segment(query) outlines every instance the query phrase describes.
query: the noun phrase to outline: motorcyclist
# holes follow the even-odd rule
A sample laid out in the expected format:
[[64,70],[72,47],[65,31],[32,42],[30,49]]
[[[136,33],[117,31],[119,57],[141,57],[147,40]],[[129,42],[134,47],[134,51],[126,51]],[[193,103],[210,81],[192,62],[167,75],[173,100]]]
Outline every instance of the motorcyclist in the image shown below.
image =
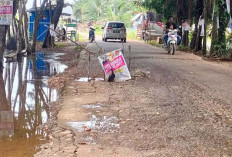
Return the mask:
[[95,30],[91,25],[89,32],[89,41],[91,36],[92,38],[92,35],[94,40],[95,38]]
[[[165,34],[163,38],[164,38],[166,47],[168,47],[168,42],[167,44],[168,40],[168,30],[172,28],[173,29],[178,29],[178,27],[176,23],[174,23],[174,21],[173,16],[169,16],[167,23],[166,23],[164,28]],[[181,36],[178,35],[177,38],[177,43],[179,44],[181,41]]]

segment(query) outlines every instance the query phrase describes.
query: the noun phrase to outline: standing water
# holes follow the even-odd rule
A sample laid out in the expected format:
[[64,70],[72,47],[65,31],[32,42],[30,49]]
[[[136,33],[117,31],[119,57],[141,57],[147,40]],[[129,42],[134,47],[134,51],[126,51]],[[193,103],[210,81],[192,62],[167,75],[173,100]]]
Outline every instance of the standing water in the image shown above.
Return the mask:
[[49,103],[58,100],[57,90],[48,88],[48,81],[49,77],[57,73],[63,72],[68,67],[54,60],[62,54],[54,54],[36,53],[36,57],[22,57],[16,62],[4,62],[4,67],[3,72],[0,72],[0,157],[32,157],[39,149],[41,144],[46,141],[46,135],[41,127],[42,123],[46,123],[51,114],[48,108]]

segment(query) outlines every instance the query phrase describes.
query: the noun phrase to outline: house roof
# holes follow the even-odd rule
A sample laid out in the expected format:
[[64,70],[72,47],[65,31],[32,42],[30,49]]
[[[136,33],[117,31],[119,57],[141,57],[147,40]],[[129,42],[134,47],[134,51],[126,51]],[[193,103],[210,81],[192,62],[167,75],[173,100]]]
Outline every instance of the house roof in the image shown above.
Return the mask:
[[141,13],[136,15],[130,20],[133,22],[138,20],[141,16],[142,15],[144,14]]
[[62,15],[71,16],[73,13],[72,7],[71,6],[67,6],[63,8]]

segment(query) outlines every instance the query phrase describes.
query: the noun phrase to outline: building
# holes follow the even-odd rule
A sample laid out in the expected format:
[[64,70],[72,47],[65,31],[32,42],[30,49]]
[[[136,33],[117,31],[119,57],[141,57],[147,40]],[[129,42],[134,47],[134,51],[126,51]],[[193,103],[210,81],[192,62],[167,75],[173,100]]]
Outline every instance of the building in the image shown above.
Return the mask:
[[[37,41],[43,41],[45,38],[47,30],[48,28],[44,25],[50,26],[50,18],[51,20],[50,14],[49,7],[45,12],[40,22],[37,34]],[[32,8],[27,10],[28,14],[29,12],[29,34],[31,38],[32,36],[34,27],[34,23],[36,15],[36,11],[35,8]],[[61,15],[61,19],[71,19],[71,21],[74,21],[74,19],[70,17],[72,17],[72,7],[68,6],[67,6],[63,8],[63,11]],[[55,5],[53,5],[52,8],[52,17],[54,16],[55,12]],[[62,23],[59,25],[63,25]],[[38,9],[39,11],[39,8]]]
[[[48,28],[46,27],[45,26],[45,25],[50,26],[50,18],[51,18],[50,16],[49,9],[47,9],[44,14],[42,20],[41,18],[37,34],[37,41],[43,41],[45,39],[46,33]],[[29,15],[29,31],[30,37],[32,36],[34,27],[35,16],[36,16],[35,10],[34,8],[29,10],[28,9]],[[52,16],[54,16],[55,10],[53,7],[52,12]]]

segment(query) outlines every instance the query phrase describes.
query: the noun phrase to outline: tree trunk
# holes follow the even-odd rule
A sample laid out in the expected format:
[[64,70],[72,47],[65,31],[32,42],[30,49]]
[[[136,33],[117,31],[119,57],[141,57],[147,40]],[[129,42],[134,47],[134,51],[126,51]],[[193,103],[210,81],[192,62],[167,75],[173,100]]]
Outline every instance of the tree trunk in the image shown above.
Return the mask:
[[24,29],[25,43],[26,51],[28,52],[30,49],[29,39],[28,30],[28,16],[26,10],[26,6],[27,0],[26,0],[23,5],[23,9],[24,23]]
[[18,7],[19,5],[18,10],[19,18],[18,22],[17,37],[17,52],[18,54],[21,53],[22,45],[22,38],[23,40],[22,35],[22,29],[23,25],[22,20],[23,22],[23,16],[22,11],[23,13],[22,9],[23,10],[22,2],[20,1],[19,0],[19,4]]
[[[64,5],[64,0],[57,0],[57,4],[54,16],[51,22],[52,22],[53,25],[54,23],[54,28],[55,30],[58,24],[59,20],[59,19],[62,13]],[[49,29],[48,29],[44,42],[42,47],[45,48],[51,47],[52,45],[52,43],[48,41],[51,41],[51,38]],[[54,42],[53,40],[52,42]]]
[[[52,39],[50,34],[50,30],[48,29],[43,43],[42,48],[46,48],[51,47],[52,43]],[[49,11],[50,25],[50,27],[53,22],[52,13],[52,7],[51,0],[50,0],[49,5]]]
[[31,53],[34,53],[35,52],[37,37],[37,33],[41,18],[42,18],[44,14],[46,9],[47,9],[47,4],[48,0],[44,0],[43,3],[42,3],[40,8],[38,12],[37,10],[36,14],[35,12],[36,16],[34,23],[33,34],[32,40],[33,38],[31,49]]
[[184,31],[183,34],[183,38],[182,42],[185,47],[188,47],[189,45],[189,31]]
[[207,9],[208,5],[208,0],[204,0],[204,20],[205,20],[204,24],[203,28],[204,26],[204,31],[203,46],[203,55],[206,55],[207,49],[207,23],[208,21],[207,20],[208,16],[207,18],[208,12],[207,14],[208,8]]
[[189,23],[192,24],[192,8],[193,0],[188,0],[188,15]]
[[16,29],[17,31],[16,26],[16,22],[15,17],[13,17],[12,24],[12,32],[14,37],[16,34]]
[[194,50],[197,52],[198,51],[202,49],[202,42],[201,31],[203,26],[200,26],[197,32],[196,42]]
[[[6,33],[8,32],[9,26],[0,25],[0,71],[3,71],[1,70],[3,67],[3,56],[6,44],[5,45],[6,41]],[[17,11],[18,5],[18,1],[14,1],[13,4],[13,17],[14,17]]]
[[193,49],[196,47],[197,42],[198,28],[197,28],[200,16],[202,15],[204,6],[203,3],[203,1],[201,0],[197,0],[197,4],[195,10],[194,9],[195,13],[195,26],[196,26],[194,31],[192,40],[191,41],[190,48]]
[[64,0],[57,0],[57,5],[53,20],[54,24],[54,25],[55,30],[59,21],[59,19],[62,13],[64,5]]
[[0,72],[0,88],[1,86],[0,91],[1,98],[0,101],[0,111],[10,111],[10,107],[6,98],[6,96],[5,87],[4,89],[5,85],[3,78],[2,72]]
[[211,45],[210,52],[210,56],[214,55],[215,52],[213,51],[215,51],[214,46],[216,40],[217,42],[217,36],[218,32],[217,23],[218,11],[216,7],[218,4],[217,0],[215,0],[214,3],[215,3],[214,6],[214,10],[213,21],[212,36]]
[[230,16],[232,19],[232,0],[230,0]]
[[7,34],[7,39],[10,39],[11,35],[11,33],[10,28],[13,26],[9,27]]
[[226,38],[225,34],[226,28],[227,28],[229,19],[226,18],[226,16],[228,13],[227,14],[226,1],[224,0],[218,1],[219,3],[218,2],[219,8],[219,23],[220,29],[218,31],[218,40],[220,44],[222,44],[226,42]]
[[182,20],[186,19],[188,15],[188,11],[185,6],[187,5],[186,2],[186,0],[178,0],[177,3],[177,21],[178,25],[181,25],[182,24]]
[[5,48],[6,44],[5,46],[6,38],[6,34],[9,28],[9,26],[2,26],[1,24],[0,29],[0,72],[3,67],[3,56]]

